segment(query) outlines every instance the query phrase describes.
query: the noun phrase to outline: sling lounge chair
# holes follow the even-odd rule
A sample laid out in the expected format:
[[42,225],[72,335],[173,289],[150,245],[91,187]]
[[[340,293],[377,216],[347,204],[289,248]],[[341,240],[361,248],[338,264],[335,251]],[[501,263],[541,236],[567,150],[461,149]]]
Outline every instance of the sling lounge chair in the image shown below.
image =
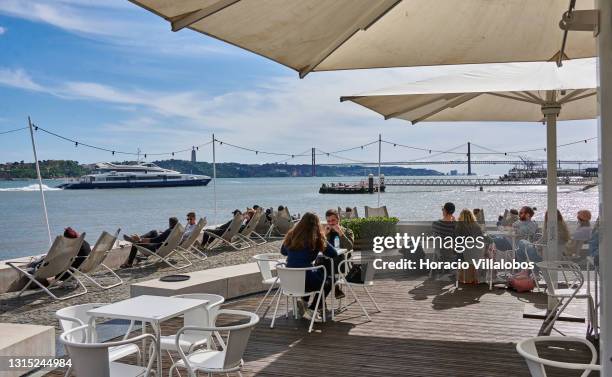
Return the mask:
[[[9,261],[5,263],[18,272],[20,276],[24,276],[29,280],[25,286],[20,290],[17,297],[20,297],[26,290],[34,285],[39,287],[47,294],[51,297],[57,300],[64,300],[82,295],[87,293],[87,289],[79,279],[73,273],[70,268],[76,257],[85,237],[83,232],[79,238],[67,238],[63,236],[57,236],[48,253],[44,256],[42,262],[35,267],[34,271],[27,271],[28,262]],[[71,295],[60,297],[51,292],[51,288],[56,288],[61,284],[60,280],[56,279],[47,286],[40,282],[49,278],[64,274],[65,272],[75,279],[78,284],[82,289],[82,292],[76,293]]]
[[197,223],[195,228],[190,235],[178,245],[178,251],[185,256],[193,255],[200,260],[204,260],[207,259],[207,255],[200,250],[195,244],[197,240],[201,237],[202,232],[207,223],[206,218],[201,218]]
[[290,217],[286,217],[285,213],[274,212],[272,215],[272,226],[271,233],[281,237],[284,237],[287,233],[292,227],[294,223]]
[[[69,269],[77,275],[81,275],[100,288],[106,290],[122,284],[123,280],[111,269],[103,263],[106,257],[116,242],[120,229],[118,229],[114,236],[105,231],[99,237],[91,252],[81,264],[78,268],[71,268]],[[100,266],[117,281],[110,285],[104,285],[102,284],[94,278],[93,274]]]
[[[155,252],[148,249],[137,244],[133,244],[140,253],[154,260],[138,267],[147,267],[159,263],[163,263],[177,270],[193,265],[183,254],[178,252],[178,246],[184,230],[183,226],[179,222],[172,230],[169,236]],[[186,263],[182,265],[179,265],[169,259],[175,255],[180,256]]]
[[236,250],[241,250],[245,248],[241,242],[235,242],[235,237],[240,231],[243,219],[241,214],[236,214],[232,220],[229,225],[221,236],[208,231],[204,231],[204,235],[205,234],[209,236],[209,242],[205,246],[205,250],[214,250],[224,246],[229,246]]
[[381,217],[388,218],[389,216],[388,211],[386,206],[378,207],[379,208],[365,206],[365,216],[366,218],[373,217]]
[[262,217],[264,217],[264,214],[261,209],[258,209],[243,230],[236,235],[235,239],[239,239],[245,242],[249,246],[254,246],[263,244],[267,242],[266,239],[259,234],[255,231]]

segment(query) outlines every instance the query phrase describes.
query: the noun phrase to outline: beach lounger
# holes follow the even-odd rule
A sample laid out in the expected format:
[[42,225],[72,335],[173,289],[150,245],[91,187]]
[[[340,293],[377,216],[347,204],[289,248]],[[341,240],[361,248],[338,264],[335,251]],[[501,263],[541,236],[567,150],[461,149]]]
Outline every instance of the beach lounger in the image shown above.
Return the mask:
[[[144,264],[138,267],[147,267],[159,263],[164,263],[173,268],[178,270],[192,265],[191,261],[182,254],[178,252],[178,246],[184,230],[183,226],[179,222],[172,230],[165,242],[154,252],[137,244],[133,244],[139,252],[148,257],[154,259],[150,262]],[[175,255],[180,257],[186,262],[182,265],[179,265],[172,261],[171,262],[171,257]]]
[[281,215],[279,212],[274,212],[272,215],[272,226],[270,234],[271,237],[273,233],[276,236],[284,237],[287,233],[292,227],[294,223],[291,219],[284,214]]
[[366,218],[373,217],[383,217],[388,218],[389,216],[386,206],[378,207],[379,208],[365,206],[365,216]]
[[209,242],[203,247],[207,250],[214,250],[224,246],[229,246],[236,250],[241,250],[245,248],[241,242],[235,242],[235,237],[240,231],[243,219],[241,214],[235,215],[230,224],[222,235],[220,236],[208,231],[204,231],[204,235],[205,234],[209,236]]
[[[71,268],[69,269],[77,275],[81,275],[98,287],[102,289],[109,289],[122,284],[123,280],[111,269],[103,263],[103,262],[110,251],[114,246],[120,231],[118,228],[114,236],[105,231],[101,234],[89,255],[85,259],[78,268]],[[103,285],[94,278],[93,274],[100,266],[118,282],[110,285]]]
[[255,246],[263,244],[267,242],[265,238],[259,234],[255,232],[255,228],[256,229],[262,217],[266,217],[261,209],[258,209],[253,216],[249,222],[244,228],[243,230],[238,233],[235,237],[235,239],[244,241],[248,246]]
[[338,207],[338,212],[340,216],[340,219],[349,219],[358,218],[357,209],[358,208],[354,207],[353,208],[351,212],[348,212],[344,210],[340,207]]
[[179,244],[177,248],[183,255],[188,256],[192,255],[197,257],[199,260],[203,260],[207,259],[207,255],[200,250],[195,244],[197,240],[201,238],[202,232],[207,223],[206,218],[201,218],[196,225],[196,228],[192,232],[189,237]]
[[[87,290],[83,284],[73,273],[70,268],[76,257],[85,237],[83,232],[79,238],[68,238],[61,236],[56,237],[48,252],[43,258],[42,262],[38,265],[34,271],[29,272],[27,269],[28,262],[9,261],[5,263],[18,272],[20,276],[27,278],[29,280],[20,291],[17,297],[20,297],[27,289],[37,286],[51,297],[57,300],[64,300],[85,294]],[[54,280],[47,286],[40,282],[66,273],[75,280],[82,289],[82,292],[77,293],[62,297],[57,296],[51,292],[51,289],[59,287],[62,282],[58,279]]]
[[[255,230],[256,233],[264,238],[268,238],[270,235],[272,227],[271,219],[269,220],[265,213],[265,211],[262,217],[261,217],[259,222]],[[270,213],[273,213],[273,209],[271,208],[269,209]]]

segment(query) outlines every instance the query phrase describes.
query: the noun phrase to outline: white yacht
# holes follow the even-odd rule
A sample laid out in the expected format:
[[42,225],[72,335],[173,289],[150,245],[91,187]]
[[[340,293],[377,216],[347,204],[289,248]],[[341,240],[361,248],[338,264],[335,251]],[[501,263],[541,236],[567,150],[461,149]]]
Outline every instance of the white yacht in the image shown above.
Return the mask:
[[63,189],[93,189],[116,188],[170,187],[187,186],[206,186],[211,180],[210,176],[200,175],[184,174],[171,170],[162,168],[152,163],[148,162],[146,163],[124,164],[102,163],[95,164],[94,172],[75,180],[69,181],[58,186]]

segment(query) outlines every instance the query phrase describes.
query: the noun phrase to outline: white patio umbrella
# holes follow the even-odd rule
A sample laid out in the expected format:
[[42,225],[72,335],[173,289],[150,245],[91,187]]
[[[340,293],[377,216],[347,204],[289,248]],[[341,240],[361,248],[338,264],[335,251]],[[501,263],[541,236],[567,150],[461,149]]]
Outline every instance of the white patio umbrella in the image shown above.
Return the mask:
[[[612,148],[602,148],[612,144],[612,127],[603,127],[603,123],[612,123],[612,1],[608,0],[298,0],[129,0],[170,21],[174,31],[188,28],[256,53],[298,71],[301,78],[313,71],[367,68],[424,66],[478,63],[541,61],[563,58],[599,57],[599,78],[600,206],[601,230],[603,234],[612,234],[612,220],[606,221],[606,213],[612,213]],[[602,376],[612,377],[612,321],[608,324],[607,317],[612,317],[612,284],[605,283],[612,278],[612,257],[602,253],[600,260],[602,283],[602,324]],[[573,4],[578,11],[595,9],[599,12],[567,13],[563,23],[571,30],[587,30],[592,32],[565,32],[559,28],[559,21]],[[610,243],[603,237],[599,247],[605,251]]]
[[[301,78],[312,71],[391,67],[422,66],[497,62],[547,61],[554,58],[562,48],[565,33],[558,27],[561,17],[569,8],[570,0],[316,0],[185,0],[181,1],[155,0],[129,0],[169,21],[173,31],[188,28],[263,56],[298,71]],[[566,40],[564,51],[567,58],[595,57],[595,40],[590,33],[572,33]],[[576,9],[594,9],[594,0],[577,0]]]
[[557,223],[555,214],[557,209],[556,121],[562,120],[594,119],[597,115],[596,64],[595,59],[580,59],[566,62],[561,68],[551,62],[513,63],[489,65],[473,72],[439,77],[354,96],[342,97],[340,101],[352,101],[383,115],[385,119],[396,118],[407,120],[413,124],[421,122],[471,121],[545,122],[547,129],[547,171],[548,201],[547,244],[544,260],[559,260],[557,245]]

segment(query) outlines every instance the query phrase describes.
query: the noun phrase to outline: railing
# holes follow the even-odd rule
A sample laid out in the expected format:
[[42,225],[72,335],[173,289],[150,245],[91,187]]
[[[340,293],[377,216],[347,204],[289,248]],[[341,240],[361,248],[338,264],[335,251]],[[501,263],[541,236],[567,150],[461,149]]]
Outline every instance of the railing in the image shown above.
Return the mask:
[[[546,179],[542,178],[513,180],[501,180],[498,178],[418,178],[390,179],[386,178],[384,181],[384,186],[471,186],[518,186],[541,185],[546,185]],[[597,180],[592,178],[571,177],[559,178],[557,183],[560,185],[586,185],[597,184]]]

